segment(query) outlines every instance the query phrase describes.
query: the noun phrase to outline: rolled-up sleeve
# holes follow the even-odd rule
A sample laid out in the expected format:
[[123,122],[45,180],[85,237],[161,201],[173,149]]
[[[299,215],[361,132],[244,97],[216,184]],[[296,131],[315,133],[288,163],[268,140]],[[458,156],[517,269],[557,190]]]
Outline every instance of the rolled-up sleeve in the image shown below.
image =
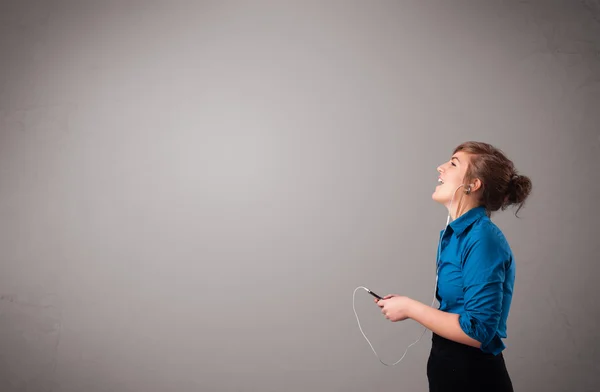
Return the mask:
[[459,315],[459,325],[467,335],[481,343],[482,347],[487,346],[495,336],[502,313],[503,291],[503,286],[507,264],[510,260],[509,255],[499,238],[490,233],[480,233],[466,249],[462,270],[463,276],[464,310]]

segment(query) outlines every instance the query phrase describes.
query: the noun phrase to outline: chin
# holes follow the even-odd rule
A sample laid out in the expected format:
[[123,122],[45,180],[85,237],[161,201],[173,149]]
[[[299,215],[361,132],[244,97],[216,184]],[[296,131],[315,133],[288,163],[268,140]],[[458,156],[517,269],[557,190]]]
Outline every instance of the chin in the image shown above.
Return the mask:
[[434,201],[443,205],[445,205],[446,201],[436,192],[438,191],[434,191],[431,197]]

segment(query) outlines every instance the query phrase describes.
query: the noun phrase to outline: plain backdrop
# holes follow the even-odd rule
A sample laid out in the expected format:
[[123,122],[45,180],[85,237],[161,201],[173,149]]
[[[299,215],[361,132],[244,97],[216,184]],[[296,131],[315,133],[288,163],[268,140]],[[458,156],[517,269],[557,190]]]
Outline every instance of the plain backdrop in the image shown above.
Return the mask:
[[[0,4],[0,390],[4,392],[371,391],[427,391],[426,363],[431,345],[429,330],[396,367],[382,366],[360,332],[352,306],[354,288],[364,285],[381,294],[397,293],[431,304],[434,291],[437,240],[448,212],[430,199],[437,180],[436,169],[463,140],[490,142],[507,153],[521,173],[531,177],[534,191],[517,218],[512,209],[491,216],[507,237],[517,260],[516,290],[508,325],[506,360],[516,391],[594,391],[600,382],[599,288],[600,26],[598,1],[135,1],[14,1]],[[366,292],[360,290],[353,299],[363,329],[384,362],[394,363],[423,330],[415,321],[387,322]]]

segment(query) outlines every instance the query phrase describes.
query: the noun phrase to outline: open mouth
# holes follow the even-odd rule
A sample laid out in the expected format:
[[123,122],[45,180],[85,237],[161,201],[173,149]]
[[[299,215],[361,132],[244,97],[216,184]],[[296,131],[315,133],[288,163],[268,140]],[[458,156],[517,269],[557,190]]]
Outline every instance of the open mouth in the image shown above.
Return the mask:
[[439,177],[437,181],[439,185],[443,185],[444,183],[442,179],[440,178]]

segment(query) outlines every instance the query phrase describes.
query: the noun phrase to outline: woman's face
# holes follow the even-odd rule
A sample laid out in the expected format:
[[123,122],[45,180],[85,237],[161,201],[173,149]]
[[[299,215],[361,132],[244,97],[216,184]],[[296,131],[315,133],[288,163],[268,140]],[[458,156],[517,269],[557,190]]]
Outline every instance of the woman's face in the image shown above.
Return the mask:
[[466,172],[468,164],[468,154],[459,151],[452,156],[450,160],[440,165],[436,170],[439,172],[438,183],[432,196],[432,199],[448,207],[454,195],[454,205],[460,197],[461,193],[459,192],[464,192],[467,187],[466,185],[461,188],[457,191],[457,189],[463,182]]

